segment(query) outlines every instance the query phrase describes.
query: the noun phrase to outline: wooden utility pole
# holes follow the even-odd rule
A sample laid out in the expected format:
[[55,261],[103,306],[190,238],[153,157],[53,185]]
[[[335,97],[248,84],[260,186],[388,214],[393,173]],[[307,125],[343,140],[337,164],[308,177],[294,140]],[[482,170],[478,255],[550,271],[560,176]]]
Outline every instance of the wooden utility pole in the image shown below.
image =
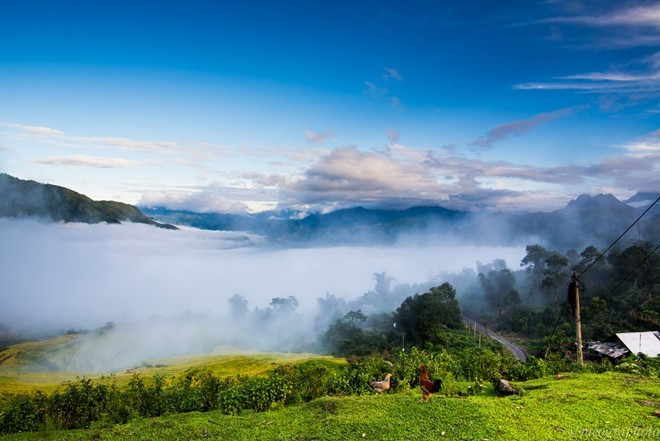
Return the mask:
[[575,306],[576,334],[577,336],[577,361],[583,366],[582,336],[581,328],[580,307],[579,277],[574,271],[571,282],[573,291]]

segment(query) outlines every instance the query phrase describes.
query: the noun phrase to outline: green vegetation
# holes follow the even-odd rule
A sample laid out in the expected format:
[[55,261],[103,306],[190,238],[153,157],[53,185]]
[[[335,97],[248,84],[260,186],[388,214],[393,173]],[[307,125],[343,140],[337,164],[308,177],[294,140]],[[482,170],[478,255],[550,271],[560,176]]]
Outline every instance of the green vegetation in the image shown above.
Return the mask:
[[177,229],[173,226],[156,222],[146,216],[136,207],[128,204],[112,201],[94,201],[88,197],[66,188],[49,184],[43,184],[32,181],[19,179],[0,172],[0,188],[4,197],[0,201],[0,217],[38,217],[49,218],[55,221],[93,223],[105,222],[115,224],[125,221],[137,223],[142,223],[168,229]]
[[[571,362],[549,363],[531,356],[524,363],[491,351],[423,351],[413,348],[408,351],[396,351],[385,358],[379,355],[353,359],[344,364],[325,359],[275,365],[263,375],[239,375],[220,377],[207,370],[192,368],[179,375],[168,377],[158,374],[148,378],[134,372],[125,386],[120,387],[114,376],[93,380],[86,378],[64,384],[51,393],[36,392],[32,394],[4,395],[0,409],[0,433],[8,434],[27,431],[85,429],[123,424],[143,418],[152,418],[188,412],[213,412],[241,417],[251,412],[269,412],[288,406],[336,397],[372,395],[368,381],[383,378],[386,373],[393,373],[391,395],[400,394],[405,397],[416,391],[420,364],[426,365],[432,377],[442,379],[445,386],[440,396],[443,400],[477,396],[495,400],[493,385],[499,377],[523,382],[559,374],[559,378],[578,378],[591,372],[605,372],[613,367],[608,364],[590,364],[585,369]],[[660,410],[660,363],[657,359],[633,358],[613,369],[635,384],[629,388],[639,393],[635,406],[645,399],[650,411]],[[586,397],[591,397],[580,405],[591,409],[602,404],[593,402],[592,393],[614,386],[595,386],[585,382],[585,391],[561,390],[562,397],[554,400],[567,406]],[[525,389],[536,390],[541,383],[530,382],[519,385],[522,401],[526,395]],[[598,378],[609,385],[611,378],[621,378],[609,372]],[[607,399],[621,400],[616,391],[610,392]],[[584,415],[593,418],[589,410],[583,410]],[[503,418],[500,414],[493,416],[494,421]],[[575,374],[565,374],[570,369]]]
[[[207,371],[220,378],[238,375],[262,375],[282,364],[315,360],[329,365],[346,363],[342,360],[320,355],[301,353],[270,353],[250,354],[246,353],[227,355],[191,355],[152,360],[138,367],[114,374],[111,380],[119,387],[125,387],[136,373],[146,380],[159,376],[167,378],[178,376],[191,369]],[[82,377],[95,380],[108,377],[97,373],[75,372],[28,372],[35,367],[29,364],[20,364],[17,372],[16,360],[8,359],[0,364],[0,392],[13,394],[30,393],[36,390],[49,393],[55,391],[62,383],[75,381]],[[20,351],[24,353],[23,359],[29,359],[34,357],[33,353],[40,353],[48,348],[55,350],[59,343],[70,341],[76,336],[69,336],[38,342],[21,343],[4,350],[0,354],[13,353]]]
[[[328,313],[319,340],[320,351],[347,359],[307,354],[269,354],[213,356],[184,356],[153,360],[109,376],[56,372],[75,353],[80,336],[73,332],[49,341],[17,344],[0,352],[0,433],[15,439],[190,439],[213,437],[243,439],[437,439],[447,435],[448,439],[643,439],[660,437],[660,360],[634,355],[614,365],[606,360],[579,366],[569,354],[573,346],[572,319],[566,309],[566,283],[572,270],[581,273],[584,339],[602,339],[614,332],[642,329],[657,320],[660,261],[651,245],[639,243],[622,250],[613,249],[604,257],[592,246],[579,253],[549,251],[539,245],[530,245],[518,271],[509,270],[503,260],[482,266],[462,291],[463,311],[501,330],[536,340],[526,361],[517,360],[496,341],[478,339],[464,327],[456,289],[446,282],[418,294],[403,296],[391,287],[392,279],[376,273],[376,289],[350,305],[380,305],[371,316],[329,295],[319,301]],[[273,333],[295,317],[298,303],[294,296],[273,299],[270,308],[250,312],[244,298],[237,294],[229,300],[232,312],[253,338]],[[445,388],[426,405],[418,402],[419,364],[425,364],[433,378],[442,380]],[[375,397],[367,382],[380,379],[392,372],[392,387],[385,396]],[[521,394],[499,398],[492,384],[502,378],[512,381]],[[117,330],[107,326],[84,337],[105,338]],[[400,304],[392,313],[382,305]]]
[[613,333],[655,330],[660,326],[660,256],[653,244],[640,242],[623,249],[614,247],[605,254],[593,246],[586,247],[581,253],[571,249],[564,253],[548,250],[540,245],[527,245],[527,254],[520,264],[522,269],[517,271],[509,269],[502,260],[479,266],[479,286],[468,289],[464,309],[465,313],[501,332],[514,334],[526,341],[529,352],[542,356],[563,357],[574,345],[574,318],[567,302],[567,287],[573,271],[580,275],[580,295],[583,341],[597,341],[609,338]]
[[135,419],[126,423],[113,425],[104,420],[92,423],[88,429],[67,431],[53,430],[10,435],[7,440],[115,440],[134,439],[138,440],[213,439],[251,440],[314,439],[322,440],[353,439],[389,440],[412,439],[486,439],[494,440],[527,439],[544,440],[567,439],[656,439],[660,431],[660,422],[655,412],[660,409],[660,389],[657,380],[626,374],[610,372],[602,374],[563,374],[514,384],[523,394],[498,398],[489,384],[468,394],[470,388],[464,383],[451,384],[451,391],[432,397],[429,403],[419,403],[420,391],[406,388],[382,395],[325,396],[306,403],[283,407],[276,406],[266,412],[242,411],[237,415],[227,415],[225,411],[193,412]]

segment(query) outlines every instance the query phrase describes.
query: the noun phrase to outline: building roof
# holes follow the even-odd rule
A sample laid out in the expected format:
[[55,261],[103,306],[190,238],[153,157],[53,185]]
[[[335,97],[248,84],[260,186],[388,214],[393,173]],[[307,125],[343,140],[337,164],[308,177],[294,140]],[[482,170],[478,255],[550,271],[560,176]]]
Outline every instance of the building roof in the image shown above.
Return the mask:
[[622,356],[631,353],[626,347],[621,344],[612,342],[595,342],[588,345],[588,349],[594,352],[611,357],[611,358],[616,359]]
[[656,331],[651,331],[647,332],[640,332],[618,333],[616,335],[619,340],[626,346],[631,353],[636,354],[642,353],[650,357],[657,357],[660,353],[660,332]]

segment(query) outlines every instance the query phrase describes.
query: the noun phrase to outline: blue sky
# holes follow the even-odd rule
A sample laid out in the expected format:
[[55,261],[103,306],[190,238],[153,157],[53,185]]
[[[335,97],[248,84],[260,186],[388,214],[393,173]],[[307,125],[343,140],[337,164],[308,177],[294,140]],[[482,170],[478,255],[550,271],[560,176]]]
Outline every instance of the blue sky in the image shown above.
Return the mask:
[[20,178],[66,186],[91,197],[181,209],[240,212],[279,208],[326,211],[351,206],[398,208],[424,204],[461,209],[557,209],[581,193],[612,193],[624,199],[638,192],[660,190],[660,3],[647,1],[345,1],[62,1],[6,0],[0,4],[0,170]]

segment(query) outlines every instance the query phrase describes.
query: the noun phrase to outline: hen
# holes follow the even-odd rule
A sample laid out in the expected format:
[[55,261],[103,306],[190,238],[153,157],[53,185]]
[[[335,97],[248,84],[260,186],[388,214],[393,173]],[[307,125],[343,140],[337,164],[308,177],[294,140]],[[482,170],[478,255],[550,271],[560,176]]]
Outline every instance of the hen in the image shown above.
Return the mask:
[[383,381],[373,381],[369,382],[369,386],[379,395],[390,388],[390,379],[392,375],[391,373],[388,373]]
[[429,376],[426,369],[425,365],[421,364],[420,367],[420,374],[419,385],[423,395],[419,402],[427,402],[432,394],[440,391],[442,387],[442,381],[438,379],[432,381]]

